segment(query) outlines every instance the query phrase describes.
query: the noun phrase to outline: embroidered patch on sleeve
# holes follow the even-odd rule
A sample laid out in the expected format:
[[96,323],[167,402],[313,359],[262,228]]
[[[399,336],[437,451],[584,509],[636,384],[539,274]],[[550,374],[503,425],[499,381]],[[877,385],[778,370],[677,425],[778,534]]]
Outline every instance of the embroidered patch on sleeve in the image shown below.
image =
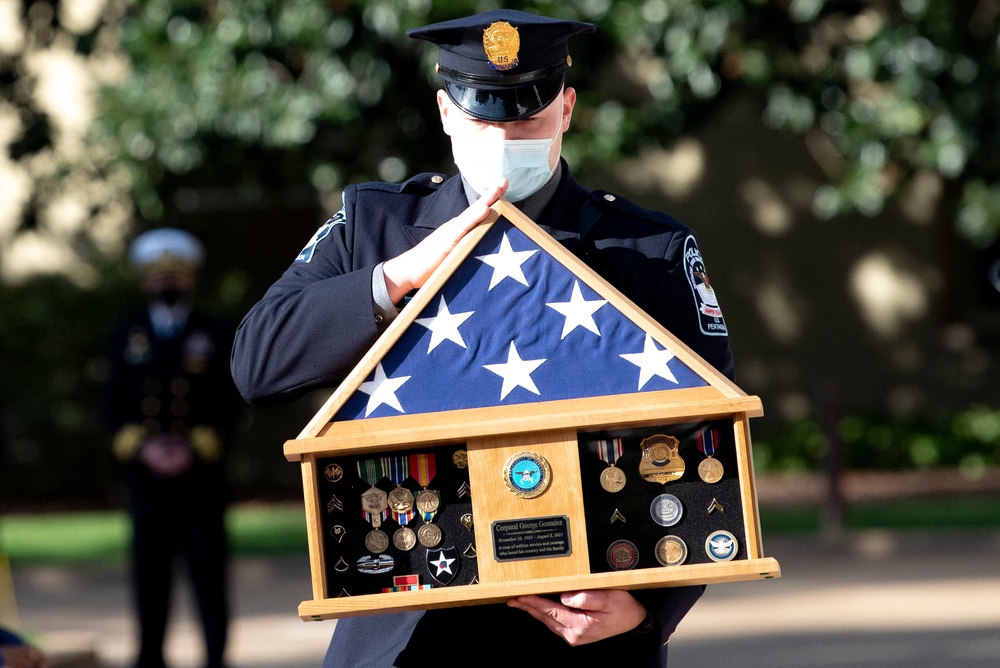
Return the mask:
[[346,216],[344,208],[342,208],[329,219],[316,231],[307,244],[295,259],[295,262],[304,262],[308,263],[312,260],[315,250],[319,242],[323,240],[330,232],[335,224],[346,224]]
[[727,336],[728,332],[716,294],[710,283],[701,254],[694,236],[690,235],[685,239],[684,251],[685,272],[692,291],[697,311],[700,329],[703,334],[713,336]]

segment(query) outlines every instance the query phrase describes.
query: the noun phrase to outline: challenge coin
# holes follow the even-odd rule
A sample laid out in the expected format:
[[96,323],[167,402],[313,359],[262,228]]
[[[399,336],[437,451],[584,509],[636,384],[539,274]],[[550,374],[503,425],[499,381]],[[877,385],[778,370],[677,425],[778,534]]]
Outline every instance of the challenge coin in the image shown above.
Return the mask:
[[705,550],[710,559],[717,562],[724,562],[732,560],[736,555],[738,551],[738,542],[734,535],[724,530],[718,530],[709,535],[705,543]]
[[522,498],[535,498],[546,491],[551,481],[551,469],[547,461],[542,457],[534,453],[525,451],[511,456],[505,463],[503,473],[503,480],[508,489],[516,495]]
[[634,568],[638,562],[638,550],[634,543],[627,540],[617,540],[608,547],[606,554],[607,563],[613,570],[628,570]]
[[676,525],[681,520],[683,513],[683,507],[680,500],[675,496],[671,494],[661,494],[652,501],[650,508],[650,514],[654,522],[662,526],[668,527]]
[[664,566],[674,566],[682,564],[687,559],[688,553],[688,549],[683,540],[676,536],[668,535],[660,539],[655,546],[655,554],[658,562]]

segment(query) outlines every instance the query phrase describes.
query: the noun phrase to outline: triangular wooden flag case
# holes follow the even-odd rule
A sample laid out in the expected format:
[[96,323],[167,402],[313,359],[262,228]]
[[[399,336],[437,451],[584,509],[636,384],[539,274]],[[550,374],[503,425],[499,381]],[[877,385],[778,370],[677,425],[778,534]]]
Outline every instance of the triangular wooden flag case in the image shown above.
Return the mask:
[[636,589],[780,577],[779,563],[763,556],[753,474],[748,418],[762,415],[760,399],[745,394],[508,202],[495,203],[489,220],[466,235],[296,438],[285,443],[285,458],[301,463],[314,599],[302,602],[298,614],[307,620],[496,602],[520,595],[607,588]]

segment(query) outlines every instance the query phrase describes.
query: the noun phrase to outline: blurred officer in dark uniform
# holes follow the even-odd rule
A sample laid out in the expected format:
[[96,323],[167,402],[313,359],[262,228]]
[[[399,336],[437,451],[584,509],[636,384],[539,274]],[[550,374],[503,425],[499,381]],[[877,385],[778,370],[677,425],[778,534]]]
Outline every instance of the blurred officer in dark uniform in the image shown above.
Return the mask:
[[[572,35],[594,31],[593,25],[545,18],[517,11],[501,10],[410,31],[409,36],[439,45],[438,71],[444,85],[437,98],[443,130],[450,137],[460,177],[424,173],[400,184],[372,183],[347,187],[343,208],[319,229],[285,273],[246,316],[237,333],[232,364],[234,377],[244,397],[258,405],[288,400],[312,388],[336,385],[354,366],[397,312],[409,292],[419,287],[465,234],[487,217],[488,207],[502,195],[724,374],[733,374],[727,327],[715,300],[711,305],[694,286],[708,283],[693,231],[671,217],[643,209],[609,193],[590,191],[578,185],[560,155],[562,134],[569,129],[577,92],[563,85],[570,62],[567,41]],[[704,590],[700,586],[657,590],[569,592],[554,600],[530,595],[501,604],[339,620],[323,668],[478,665],[489,651],[514,652],[530,665],[647,667],[666,665],[666,639]]]
[[133,536],[133,575],[141,638],[137,668],[161,668],[175,555],[184,555],[203,627],[208,668],[222,667],[228,627],[227,590],[227,550],[224,520],[227,493],[223,456],[240,404],[227,364],[232,346],[233,329],[193,308],[196,272],[203,259],[203,247],[197,239],[183,230],[164,228],[141,234],[130,247],[130,261],[142,274],[142,289],[148,299],[148,310],[123,321],[114,332],[109,347],[110,376],[106,390],[106,408],[115,455],[123,464]]

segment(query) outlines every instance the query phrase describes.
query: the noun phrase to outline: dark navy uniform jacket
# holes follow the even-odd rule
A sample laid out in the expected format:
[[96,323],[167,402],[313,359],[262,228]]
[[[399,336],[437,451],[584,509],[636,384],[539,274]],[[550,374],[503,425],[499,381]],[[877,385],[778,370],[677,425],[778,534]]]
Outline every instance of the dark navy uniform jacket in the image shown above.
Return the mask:
[[[377,264],[404,252],[469,206],[460,176],[444,180],[428,173],[398,184],[369,183],[346,188],[343,209],[320,228],[298,258],[247,315],[238,329],[231,366],[238,388],[249,402],[262,405],[290,400],[313,388],[335,386],[356,364],[381,333],[372,309],[372,271]],[[733,360],[723,319],[706,316],[689,276],[695,261],[700,262],[692,230],[669,216],[649,211],[604,192],[591,192],[578,185],[563,162],[561,180],[537,223],[723,374],[732,378]],[[453,665],[481,656],[485,648],[522,647],[534,661],[575,661],[577,665],[600,665],[605,662],[636,667],[666,665],[665,649],[657,651],[704,590],[701,586],[634,592],[656,619],[661,630],[642,636],[630,632],[605,641],[574,648],[525,613],[500,604],[340,620],[324,666],[388,666],[403,643],[409,641],[396,666]]]

